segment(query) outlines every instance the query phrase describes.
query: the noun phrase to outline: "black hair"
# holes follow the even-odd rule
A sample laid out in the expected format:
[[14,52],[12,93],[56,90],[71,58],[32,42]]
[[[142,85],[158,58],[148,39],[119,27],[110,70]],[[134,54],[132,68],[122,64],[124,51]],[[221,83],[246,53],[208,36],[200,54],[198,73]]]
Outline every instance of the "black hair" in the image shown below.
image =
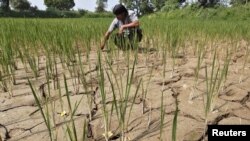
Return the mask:
[[113,9],[113,13],[114,15],[118,15],[124,13],[127,15],[128,15],[128,10],[125,8],[126,7],[121,4],[116,4],[118,5],[115,5]]

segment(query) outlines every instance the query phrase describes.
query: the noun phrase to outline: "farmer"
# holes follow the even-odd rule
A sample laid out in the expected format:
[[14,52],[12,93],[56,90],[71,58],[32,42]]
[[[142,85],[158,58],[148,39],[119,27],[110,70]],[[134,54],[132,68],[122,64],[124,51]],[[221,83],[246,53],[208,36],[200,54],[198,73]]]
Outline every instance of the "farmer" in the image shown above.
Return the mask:
[[119,29],[118,33],[115,34],[114,38],[114,42],[116,46],[122,49],[133,48],[134,43],[140,42],[142,38],[142,32],[140,28],[139,27],[139,22],[138,18],[135,13],[136,12],[130,11],[129,11],[121,4],[117,4],[113,9],[113,13],[116,17],[113,21],[109,27],[108,31],[105,34],[104,40],[101,45],[101,49],[103,49],[113,30],[117,28]]

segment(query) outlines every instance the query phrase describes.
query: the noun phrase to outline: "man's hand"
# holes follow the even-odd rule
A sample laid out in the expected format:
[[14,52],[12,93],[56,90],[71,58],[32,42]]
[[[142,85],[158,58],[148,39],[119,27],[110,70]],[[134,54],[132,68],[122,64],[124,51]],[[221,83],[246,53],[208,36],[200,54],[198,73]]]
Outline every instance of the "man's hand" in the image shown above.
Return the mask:
[[108,39],[111,33],[112,32],[107,31],[105,34],[104,39],[101,44],[101,48],[100,46],[101,50],[103,50]]
[[117,33],[122,34],[124,29],[124,25],[123,25],[119,28],[119,32]]
[[134,22],[127,24],[123,25],[119,28],[119,32],[117,33],[122,34],[124,30],[124,29],[128,28],[135,27],[139,26],[139,21],[134,21]]
[[105,45],[106,44],[102,43],[100,48],[102,49],[100,50],[103,50],[105,46]]

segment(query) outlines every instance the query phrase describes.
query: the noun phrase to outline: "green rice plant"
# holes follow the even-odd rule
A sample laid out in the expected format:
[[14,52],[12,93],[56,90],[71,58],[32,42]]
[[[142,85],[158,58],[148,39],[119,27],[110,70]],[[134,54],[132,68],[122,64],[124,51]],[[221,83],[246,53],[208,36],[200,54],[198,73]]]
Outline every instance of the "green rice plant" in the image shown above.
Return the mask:
[[50,122],[49,112],[47,108],[47,107],[46,105],[46,110],[44,113],[42,106],[41,100],[39,100],[39,99],[36,92],[35,91],[32,85],[30,80],[28,79],[29,84],[31,88],[33,96],[34,96],[37,106],[38,104],[39,111],[40,111],[43,118],[46,126],[49,132],[50,140],[53,141],[53,138],[52,133],[53,135],[52,131],[52,128]]
[[213,98],[216,93],[215,89],[218,83],[219,71],[220,67],[216,68],[216,58],[217,52],[215,51],[214,53],[212,65],[210,78],[208,75],[208,70],[206,66],[205,69],[206,85],[206,95],[205,116],[207,119],[208,113],[209,113],[211,109],[211,105],[213,100]]
[[11,40],[9,39],[11,36],[11,34],[7,32],[0,41],[1,43],[0,47],[1,55],[0,61],[1,69],[1,86],[4,92],[8,92],[10,97],[14,96],[13,95],[12,91],[12,87],[15,83],[14,71],[15,69],[15,61],[14,59],[15,53],[11,44]]
[[133,96],[133,101],[131,103],[133,104],[131,104],[129,112],[127,122],[126,124],[128,127],[129,123],[131,114],[133,107],[134,104],[137,96],[138,94],[138,92],[142,82],[142,79],[140,79],[139,83],[138,83],[134,97]]
[[164,85],[165,87],[164,83],[166,79],[166,65],[167,61],[166,63],[167,55],[167,50],[165,50],[167,49],[163,50],[163,59],[162,57],[163,61],[162,59],[163,63],[163,68],[164,66],[163,71],[163,77],[161,91],[161,102],[160,113],[161,111],[160,120],[160,139],[161,141],[163,140],[162,135],[164,126],[165,114],[164,98]]
[[145,109],[147,97],[148,91],[149,86],[151,78],[152,78],[153,72],[153,66],[150,71],[150,74],[145,90],[142,83],[142,89],[143,91],[141,99],[142,99],[142,114],[145,114]]
[[[126,133],[128,129],[127,129],[129,124],[132,110],[134,106],[134,103],[138,94],[141,84],[142,80],[140,80],[137,86],[135,93],[132,98],[132,103],[129,109],[128,108],[129,105],[128,104],[130,98],[131,92],[131,88],[133,80],[136,62],[137,58],[135,54],[134,55],[133,66],[130,68],[129,62],[128,64],[126,80],[126,84],[125,91],[121,90],[120,91],[120,87],[116,74],[115,74],[113,69],[111,63],[107,61],[108,62],[109,70],[111,70],[111,75],[106,69],[106,72],[109,82],[110,83],[113,97],[113,105],[115,109],[117,118],[119,122],[119,127],[121,131],[122,136],[122,140],[125,140],[125,133]],[[118,99],[116,95],[117,93],[117,91],[115,91],[115,87],[116,87],[118,88],[118,92],[120,96]],[[127,56],[127,61],[130,61],[129,56]],[[114,78],[115,82],[114,83],[112,78]],[[131,68],[132,69],[131,72],[130,71]],[[113,111],[112,109],[111,112]],[[128,114],[128,118],[127,116]]]
[[[230,61],[231,59],[230,54],[227,50],[227,55],[226,57],[223,65],[221,69],[221,65],[216,63],[217,61],[217,50],[214,51],[212,66],[211,65],[211,70],[210,75],[209,77],[207,65],[205,68],[205,72],[206,88],[206,92],[203,99],[204,101],[205,120],[205,124],[207,124],[207,120],[208,116],[211,111],[216,110],[213,108],[215,108],[213,103],[218,96],[219,92],[220,94],[221,89],[227,78]],[[206,130],[206,129],[207,128],[203,129]],[[204,132],[205,134],[205,131]]]
[[176,141],[177,133],[177,127],[178,121],[177,121],[179,109],[178,108],[178,102],[177,97],[175,102],[176,104],[176,108],[173,121],[172,128],[172,141]]
[[[47,116],[52,117],[51,122],[52,125],[50,126],[55,127],[56,125],[56,117],[55,102],[54,102],[52,97],[51,95],[52,91],[51,93],[50,79],[49,76],[50,76],[48,67],[46,65],[46,70],[45,74],[46,78],[46,82],[48,91],[48,94],[43,93],[43,97],[45,97],[45,101],[46,109]],[[54,136],[54,140],[57,140],[57,136],[55,134]],[[55,128],[56,131],[54,133],[56,134],[57,133],[57,128]],[[49,115],[49,111],[51,114],[53,115]],[[61,93],[58,94],[61,96]],[[50,110],[49,108],[50,106]]]
[[172,79],[175,68],[175,61],[178,56],[177,56],[179,48],[178,44],[179,40],[178,34],[177,36],[178,31],[170,35],[169,47],[169,51],[171,55],[172,59],[172,72],[170,77],[171,77]]
[[164,101],[162,100],[164,99],[163,96],[164,93],[162,89],[161,98],[161,105],[160,110],[161,108],[160,112],[161,110],[160,121],[160,140],[162,141],[163,139],[162,135],[164,126],[165,114],[165,108],[163,104]]
[[28,54],[26,55],[27,59],[27,60],[32,71],[36,79],[39,75],[38,62],[38,58],[31,56]]
[[198,43],[195,43],[196,47],[196,51],[198,56],[197,59],[197,63],[194,74],[195,74],[195,80],[194,84],[195,83],[192,87],[192,90],[189,96],[189,102],[193,103],[192,102],[193,98],[197,91],[196,89],[198,84],[200,69],[201,71],[201,66],[205,57],[206,53],[206,49],[204,43],[206,43],[202,41]]
[[232,53],[231,54],[229,49],[227,49],[226,52],[226,58],[225,56],[223,67],[220,73],[220,76],[219,85],[217,85],[217,91],[219,92],[220,90],[223,91],[223,86],[224,86],[227,79],[230,63],[231,63]]
[[203,43],[198,44],[200,43],[198,43],[197,49],[198,57],[197,65],[195,69],[195,83],[196,81],[195,88],[197,86],[199,77],[199,74],[201,67],[202,64],[205,56],[206,55],[206,51],[205,47]]
[[[112,107],[115,106],[116,113],[118,120],[119,122],[120,120],[120,110],[118,106],[119,106],[118,99],[116,97],[115,86],[111,78],[111,75],[106,71],[107,76],[110,84],[111,86],[113,98],[113,103]],[[119,91],[119,86],[116,76],[115,76],[111,65],[109,64],[111,63],[108,63],[111,71],[115,78],[115,82],[117,85]],[[120,91],[119,92],[120,94]]]
[[[133,63],[132,69],[131,71],[131,75],[130,72],[130,68],[129,70],[130,66],[128,62],[128,70],[127,68],[128,72],[127,73],[126,84],[124,96],[122,100],[123,101],[125,101],[120,105],[121,107],[121,120],[120,118],[121,122],[121,126],[123,131],[122,135],[123,134],[124,137],[124,131],[126,130],[126,126],[128,125],[124,124],[127,122],[125,121],[127,110],[128,101],[131,91],[130,93],[131,88],[134,75],[135,67],[137,60],[137,59],[135,56]],[[129,57],[127,61],[131,60],[129,59]]]
[[64,74],[64,83],[66,91],[67,100],[69,108],[70,116],[70,120],[72,125],[73,135],[72,134],[70,129],[67,124],[67,132],[69,136],[71,141],[75,141],[79,140],[77,138],[76,128],[75,123],[73,117],[80,103],[79,101],[78,105],[76,102],[75,105],[74,109],[72,108],[70,98],[67,84],[66,77]]
[[53,80],[54,85],[54,89],[58,89],[59,87],[59,81],[58,70],[56,58],[55,54],[54,53],[52,59],[53,57],[53,64],[51,64],[51,63],[49,60],[50,63],[48,63],[52,66],[53,65],[54,67],[50,67],[53,68],[52,71],[52,75],[55,77],[52,77],[54,81]]
[[99,83],[100,93],[99,93],[101,97],[102,103],[102,110],[104,122],[104,127],[105,125],[104,130],[105,130],[104,135],[106,141],[110,140],[109,139],[108,132],[109,127],[108,126],[108,114],[106,102],[106,96],[105,87],[104,80],[105,82],[104,75],[104,68],[102,66],[101,58],[101,54],[99,50],[98,52],[98,69]]

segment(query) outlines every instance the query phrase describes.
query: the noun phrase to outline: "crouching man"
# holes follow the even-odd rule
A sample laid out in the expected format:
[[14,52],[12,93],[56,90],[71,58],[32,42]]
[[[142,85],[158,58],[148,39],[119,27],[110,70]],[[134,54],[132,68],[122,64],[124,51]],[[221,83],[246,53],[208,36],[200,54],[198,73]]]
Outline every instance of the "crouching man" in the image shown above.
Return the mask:
[[104,39],[101,45],[101,49],[104,49],[105,45],[111,34],[117,27],[120,30],[114,36],[114,42],[117,47],[124,50],[125,49],[129,49],[129,48],[133,49],[136,43],[140,42],[142,38],[142,31],[139,27],[140,24],[139,23],[138,17],[137,17],[135,12],[131,11],[129,11],[121,4],[117,4],[113,9],[113,13],[116,17],[112,22],[108,30],[105,34]]

